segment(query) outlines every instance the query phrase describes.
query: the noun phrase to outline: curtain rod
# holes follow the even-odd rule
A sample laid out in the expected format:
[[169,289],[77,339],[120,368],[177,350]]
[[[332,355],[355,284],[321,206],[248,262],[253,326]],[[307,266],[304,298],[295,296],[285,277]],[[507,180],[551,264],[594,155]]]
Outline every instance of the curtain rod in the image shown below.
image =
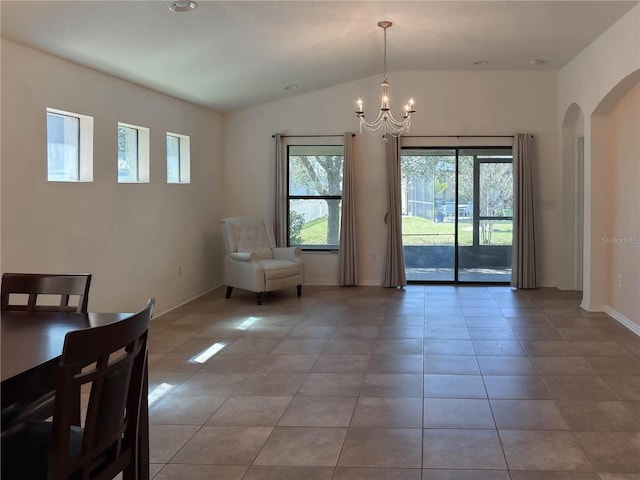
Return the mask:
[[[515,138],[515,135],[404,135],[401,137],[408,138]],[[282,138],[308,138],[331,137],[343,137],[343,134],[312,134],[310,135],[281,135]],[[356,134],[352,132],[352,137],[356,137]],[[272,134],[272,138],[275,138],[276,134]],[[531,138],[535,135],[531,134]]]
[[[515,135],[404,135],[401,137],[408,138],[515,138]],[[281,135],[282,138],[301,138],[308,137],[306,138],[327,137],[342,137],[344,134],[312,134],[310,135]],[[352,132],[352,137],[356,137],[356,134]],[[272,138],[275,138],[276,134],[272,134]],[[531,138],[535,135],[531,134]]]
[[[281,135],[282,138],[307,138],[312,137],[310,138],[323,137],[342,137],[345,135],[343,134],[314,134],[310,135]],[[275,138],[276,134],[272,134],[272,138]],[[354,133],[352,133],[352,137],[356,137]]]
[[514,138],[514,135],[403,135],[402,138]]

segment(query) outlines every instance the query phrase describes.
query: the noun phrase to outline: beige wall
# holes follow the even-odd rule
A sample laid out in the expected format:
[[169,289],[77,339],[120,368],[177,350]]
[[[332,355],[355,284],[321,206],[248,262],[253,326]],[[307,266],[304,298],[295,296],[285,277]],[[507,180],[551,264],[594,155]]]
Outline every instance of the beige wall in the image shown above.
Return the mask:
[[606,171],[601,191],[598,196],[599,202],[605,205],[604,226],[601,241],[604,251],[605,276],[610,279],[605,296],[606,305],[611,314],[631,320],[637,325],[637,331],[640,332],[640,246],[640,81],[604,116],[602,124],[606,156],[597,159],[600,169]]
[[[607,305],[613,289],[617,289],[617,273],[609,268],[607,248],[602,239],[611,229],[609,212],[624,208],[624,202],[637,202],[636,198],[610,198],[601,193],[602,178],[625,173],[611,172],[608,156],[614,143],[608,117],[612,108],[638,83],[640,71],[640,6],[636,6],[567,65],[559,71],[558,117],[564,119],[569,111],[578,107],[584,116],[584,135],[585,141],[584,164],[584,230],[583,283],[584,289],[582,306],[588,310],[600,311],[617,307]],[[561,207],[563,218],[569,218],[576,212],[564,201]],[[634,316],[625,318],[640,326],[639,312],[636,306]],[[563,176],[562,181],[563,189],[575,180]],[[629,138],[637,143],[640,138],[637,131]],[[632,256],[624,261],[633,265]],[[563,143],[562,152],[570,150]],[[630,109],[638,108],[631,103]],[[628,301],[637,296],[637,291]],[[570,161],[563,157],[563,162]]]
[[[557,283],[558,229],[557,209],[559,186],[557,132],[557,75],[553,72],[462,72],[390,72],[389,78],[393,109],[399,110],[410,96],[414,97],[417,109],[411,131],[412,135],[509,135],[519,132],[534,133],[537,154],[536,183],[540,281],[545,285],[553,286]],[[341,134],[346,131],[359,131],[354,111],[356,98],[361,97],[372,116],[379,105],[380,76],[375,76],[283,100],[230,113],[224,116],[224,215],[248,214],[273,215],[275,190],[273,133],[279,132],[290,134]],[[385,242],[386,187],[383,160],[384,146],[380,136],[356,135],[354,146],[356,155],[355,176],[359,274],[360,283],[366,285],[382,285]],[[337,277],[337,256],[325,253],[305,253],[305,273],[309,283],[335,284]],[[442,139],[441,144],[459,145],[463,140]],[[479,141],[469,139],[467,145]]]
[[[2,73],[1,219],[2,271],[51,272],[91,272],[93,276],[89,305],[91,310],[131,311],[142,306],[148,296],[157,297],[156,312],[162,312],[220,284],[220,242],[217,224],[221,202],[221,116],[215,113],[2,39]],[[46,182],[46,106],[92,116],[94,120],[94,181],[90,183],[68,183]],[[150,184],[117,184],[117,121],[150,127]],[[166,185],[165,135],[167,131],[191,136],[191,185]]]

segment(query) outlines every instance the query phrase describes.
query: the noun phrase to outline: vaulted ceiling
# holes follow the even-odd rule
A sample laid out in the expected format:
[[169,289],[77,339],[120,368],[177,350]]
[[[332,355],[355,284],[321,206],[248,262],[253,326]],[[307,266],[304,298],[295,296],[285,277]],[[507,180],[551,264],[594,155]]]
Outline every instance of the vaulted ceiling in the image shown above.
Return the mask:
[[[191,102],[224,112],[383,73],[383,37],[377,21],[390,20],[394,24],[388,31],[388,71],[442,70],[558,70],[638,3],[634,1],[318,1],[199,1],[196,9],[186,13],[174,13],[169,10],[170,1],[0,1],[2,36],[12,40]],[[529,64],[534,59],[544,60],[541,64]]]

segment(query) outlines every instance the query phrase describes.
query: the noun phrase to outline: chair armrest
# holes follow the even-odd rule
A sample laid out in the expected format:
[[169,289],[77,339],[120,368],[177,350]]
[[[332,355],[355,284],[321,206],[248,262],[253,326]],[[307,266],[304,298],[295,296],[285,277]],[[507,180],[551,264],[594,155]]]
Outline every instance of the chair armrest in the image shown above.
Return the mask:
[[302,261],[301,256],[301,249],[298,247],[277,247],[272,249],[273,257],[275,259],[282,260],[286,260],[294,262]]
[[255,253],[249,252],[233,252],[229,254],[230,258],[236,261],[249,262],[257,262],[257,256]]

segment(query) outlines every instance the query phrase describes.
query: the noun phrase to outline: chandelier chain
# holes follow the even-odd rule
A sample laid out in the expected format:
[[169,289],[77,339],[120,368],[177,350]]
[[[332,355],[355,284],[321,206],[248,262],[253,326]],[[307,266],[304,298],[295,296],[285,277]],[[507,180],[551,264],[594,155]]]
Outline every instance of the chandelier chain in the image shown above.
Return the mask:
[[384,70],[383,81],[387,83],[387,28],[389,27],[383,27],[384,33],[384,52],[383,56],[384,60],[383,59]]

